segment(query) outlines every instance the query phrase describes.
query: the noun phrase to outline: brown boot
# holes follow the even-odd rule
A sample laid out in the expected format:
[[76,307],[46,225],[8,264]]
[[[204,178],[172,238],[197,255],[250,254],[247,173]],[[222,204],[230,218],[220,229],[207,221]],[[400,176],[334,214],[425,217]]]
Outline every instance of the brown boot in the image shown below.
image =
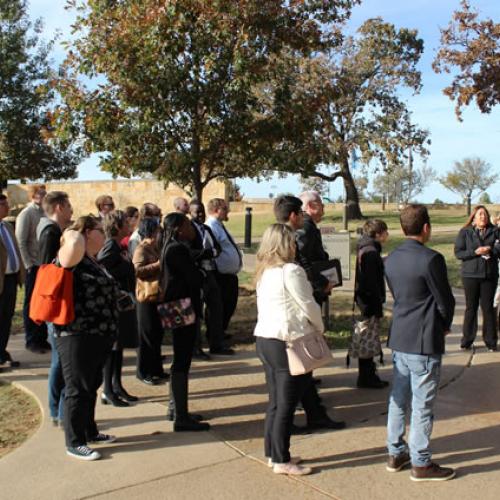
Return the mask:
[[395,456],[389,455],[387,463],[386,470],[390,472],[398,472],[406,466],[411,463],[410,455],[406,452],[404,452],[399,455]]
[[442,467],[435,463],[431,463],[427,466],[420,467],[416,466],[412,466],[410,477],[411,480],[416,481],[445,481],[451,479],[455,476],[455,471],[451,468]]

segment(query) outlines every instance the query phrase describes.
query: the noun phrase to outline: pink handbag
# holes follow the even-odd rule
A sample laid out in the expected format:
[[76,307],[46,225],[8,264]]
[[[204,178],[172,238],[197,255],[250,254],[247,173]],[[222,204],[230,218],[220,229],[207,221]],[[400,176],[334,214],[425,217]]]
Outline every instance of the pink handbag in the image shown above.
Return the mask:
[[294,376],[311,372],[315,369],[329,364],[332,360],[332,354],[323,334],[312,333],[298,338],[292,341],[287,342],[287,349],[286,349],[289,365],[290,374]]
[[[305,374],[311,372],[315,369],[329,364],[333,358],[329,347],[323,334],[321,333],[311,333],[287,342],[287,346],[286,350],[288,359],[290,373],[292,376]],[[283,289],[285,300],[285,311],[286,309],[286,288],[284,280],[284,272],[283,274]]]

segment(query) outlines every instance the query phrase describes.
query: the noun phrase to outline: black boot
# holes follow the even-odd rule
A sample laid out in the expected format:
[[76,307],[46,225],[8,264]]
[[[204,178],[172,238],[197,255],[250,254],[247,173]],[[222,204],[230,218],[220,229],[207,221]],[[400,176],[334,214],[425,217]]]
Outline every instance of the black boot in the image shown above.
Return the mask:
[[116,351],[112,350],[105,363],[103,371],[104,384],[104,388],[101,397],[101,402],[104,404],[112,404],[113,406],[124,407],[129,406],[128,402],[121,400],[118,395],[114,393],[112,383],[113,373],[115,361],[115,355]]
[[122,399],[128,402],[134,402],[138,401],[138,398],[129,394],[124,388],[122,384],[122,377],[123,355],[123,349],[119,349],[113,352],[114,354],[113,373],[112,382],[113,392]]
[[359,358],[358,363],[359,370],[358,374],[357,387],[361,388],[382,389],[388,386],[390,384],[388,382],[381,380],[376,372],[376,366],[372,358],[363,359]]
[[188,413],[188,378],[187,373],[177,372],[172,372],[170,381],[171,383],[171,400],[173,400],[175,405],[175,411],[174,432],[190,431],[204,431],[209,430],[210,427],[208,423],[199,422],[192,418]]

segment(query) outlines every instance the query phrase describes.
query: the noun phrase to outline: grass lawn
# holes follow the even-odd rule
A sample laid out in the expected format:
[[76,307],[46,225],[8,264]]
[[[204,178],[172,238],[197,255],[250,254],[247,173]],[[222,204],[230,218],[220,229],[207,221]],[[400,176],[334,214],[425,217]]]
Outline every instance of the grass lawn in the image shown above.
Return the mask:
[[[444,210],[431,210],[430,213],[434,232],[428,246],[443,254],[447,263],[450,284],[454,287],[461,287],[460,270],[460,263],[454,256],[453,250],[455,238],[465,221],[465,217],[462,213],[463,209],[446,209]],[[390,237],[383,250],[385,256],[404,241],[404,237],[399,224],[399,212],[377,212],[369,212],[365,214],[368,218],[378,218],[383,220],[388,224]],[[275,221],[273,215],[268,213],[254,213],[252,224],[252,247],[243,251],[254,255],[258,249],[260,239],[265,229]],[[244,214],[236,213],[231,213],[227,226],[235,238],[242,239],[244,235]],[[328,211],[320,226],[333,226],[339,229],[342,225],[341,214],[336,211]],[[354,257],[357,235],[354,230],[364,224],[363,220],[349,221],[349,227],[351,231],[353,258],[351,262],[351,270],[354,263]],[[245,273],[242,278],[244,283],[250,283],[252,278]]]
[[[440,230],[444,228],[456,229],[457,234],[459,228],[465,223],[466,219],[462,209],[455,209],[451,208],[440,210],[430,210],[431,217],[433,228]],[[274,215],[270,213],[255,212],[252,218],[252,238],[258,240],[269,225],[275,222]],[[399,221],[399,212],[393,211],[372,211],[364,213],[366,218],[376,218],[384,220],[387,224],[390,230],[401,233]],[[244,237],[245,219],[245,213],[231,213],[229,215],[229,220],[226,224],[232,235],[236,238],[242,239]],[[332,210],[328,207],[321,225],[332,226],[339,230],[342,229],[342,213],[338,209]],[[349,223],[349,229],[354,231],[363,225],[364,220],[351,220]]]
[[2,424],[0,427],[0,457],[8,453],[17,447],[35,432],[41,422],[41,414],[39,406],[33,398],[24,392],[9,384],[0,381],[0,421]]

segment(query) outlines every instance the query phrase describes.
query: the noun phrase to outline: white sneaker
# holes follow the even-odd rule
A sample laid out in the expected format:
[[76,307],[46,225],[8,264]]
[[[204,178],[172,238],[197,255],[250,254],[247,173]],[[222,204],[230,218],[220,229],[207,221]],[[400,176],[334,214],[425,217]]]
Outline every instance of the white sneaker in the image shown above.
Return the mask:
[[290,462],[289,463],[279,464],[274,464],[273,468],[273,472],[277,474],[296,475],[307,475],[311,473],[312,469],[308,467],[304,467],[299,465],[297,465]]
[[[296,465],[301,463],[302,462],[302,458],[300,456],[290,457],[290,463],[294,464]],[[267,464],[270,468],[274,466],[274,462],[272,462],[272,458],[268,458],[268,462]]]
[[97,451],[93,450],[85,445],[74,447],[67,447],[67,455],[71,456],[78,459],[88,461],[92,461],[97,460],[101,458],[101,454]]

